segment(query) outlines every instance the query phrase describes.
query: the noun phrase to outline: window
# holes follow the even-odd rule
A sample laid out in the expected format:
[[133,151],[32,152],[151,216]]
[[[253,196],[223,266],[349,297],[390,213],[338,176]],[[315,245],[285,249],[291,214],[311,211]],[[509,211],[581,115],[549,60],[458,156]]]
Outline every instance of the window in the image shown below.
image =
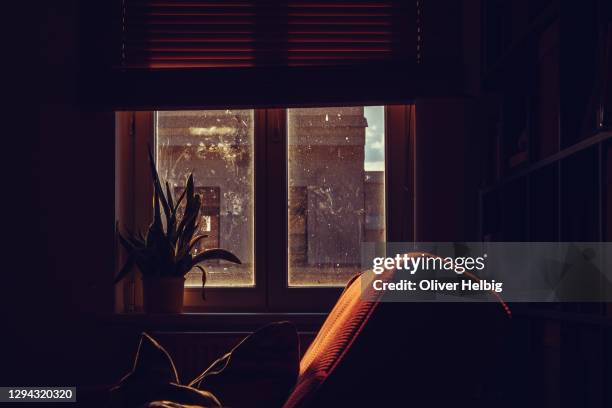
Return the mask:
[[288,130],[288,167],[289,257],[288,280],[289,286],[342,286],[361,269],[361,243],[368,241],[385,241],[384,180],[384,106],[371,107],[307,108],[289,109],[287,114]]
[[[156,152],[158,172],[161,178],[167,181],[174,189],[176,198],[183,191],[189,174],[193,173],[196,191],[203,198],[199,224],[200,233],[208,235],[195,250],[219,247],[230,250],[241,259],[242,265],[237,265],[223,261],[207,264],[207,285],[212,287],[241,286],[254,286],[254,241],[253,144],[253,110],[202,110],[198,111],[158,111],[155,118]],[[201,271],[196,268],[187,274],[186,287],[202,286]]]
[[[243,262],[242,266],[221,262],[205,265],[208,274],[206,300],[201,299],[201,276],[198,269],[189,272],[186,283],[185,311],[226,311],[302,311],[325,310],[333,304],[345,283],[360,270],[361,243],[411,239],[396,232],[411,229],[410,201],[404,197],[409,190],[410,164],[409,159],[413,109],[410,105],[241,110],[187,110],[117,113],[117,218],[120,224],[135,229],[145,229],[150,221],[152,191],[147,163],[147,144],[153,145],[160,177],[169,182],[175,196],[180,195],[189,174],[193,173],[197,191],[203,198],[199,231],[208,235],[196,249],[220,247],[234,251]],[[123,291],[123,296],[137,308],[139,303],[139,279],[133,279]],[[386,149],[391,142],[395,149]]]

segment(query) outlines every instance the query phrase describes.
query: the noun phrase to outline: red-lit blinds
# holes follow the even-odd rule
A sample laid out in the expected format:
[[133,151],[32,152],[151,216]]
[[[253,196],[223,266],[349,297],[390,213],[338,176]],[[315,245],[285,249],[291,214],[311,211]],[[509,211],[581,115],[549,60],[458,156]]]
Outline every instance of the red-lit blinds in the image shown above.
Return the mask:
[[399,61],[417,61],[417,0],[393,1],[345,1],[332,0],[324,1],[267,1],[123,0],[121,66],[128,67],[166,68],[195,67],[227,67],[337,65]]

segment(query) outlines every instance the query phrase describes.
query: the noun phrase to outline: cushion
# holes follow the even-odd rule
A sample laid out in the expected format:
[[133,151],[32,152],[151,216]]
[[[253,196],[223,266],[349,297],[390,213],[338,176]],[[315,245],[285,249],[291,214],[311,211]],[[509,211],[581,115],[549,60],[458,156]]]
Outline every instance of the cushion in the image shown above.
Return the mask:
[[169,401],[181,405],[185,404],[208,407],[217,407],[221,405],[214,395],[209,392],[180,385],[177,372],[173,362],[167,351],[149,335],[143,333],[141,337],[132,371],[125,376],[119,383],[110,390],[110,407],[136,407],[145,405],[153,401]]
[[247,407],[281,407],[285,401],[296,382],[299,369],[299,339],[295,326],[288,322],[281,322],[268,325],[248,336],[229,352],[216,361],[207,369],[190,383],[190,386],[211,391],[226,405],[234,408]]

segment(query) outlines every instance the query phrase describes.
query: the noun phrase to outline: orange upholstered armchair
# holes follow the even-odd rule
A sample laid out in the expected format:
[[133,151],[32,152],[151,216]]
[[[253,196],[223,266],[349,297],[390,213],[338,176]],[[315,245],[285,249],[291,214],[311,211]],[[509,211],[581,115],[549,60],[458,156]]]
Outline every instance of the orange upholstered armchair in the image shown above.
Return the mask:
[[283,408],[339,406],[395,406],[400,401],[412,401],[434,406],[449,403],[459,406],[476,406],[493,401],[491,374],[496,371],[495,360],[500,365],[504,357],[498,355],[500,340],[510,320],[499,303],[389,303],[361,300],[361,285],[368,275],[363,274],[355,277],[349,282],[314,340],[301,359],[299,376],[295,387]]
[[285,408],[292,408],[307,405],[309,399],[313,396],[348,350],[377,306],[377,302],[365,302],[360,299],[362,275],[357,275],[349,281],[344,291],[325,321],[318,334],[300,361],[300,371],[296,387],[285,404]]

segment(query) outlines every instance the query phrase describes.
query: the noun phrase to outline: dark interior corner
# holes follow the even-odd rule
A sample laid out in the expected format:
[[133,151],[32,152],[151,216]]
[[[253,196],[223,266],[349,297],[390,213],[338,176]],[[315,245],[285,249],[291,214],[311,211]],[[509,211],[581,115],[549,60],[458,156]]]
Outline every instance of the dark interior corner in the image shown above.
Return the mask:
[[[7,214],[5,284],[0,387],[75,386],[80,406],[108,406],[108,390],[131,370],[142,331],[155,340],[142,339],[140,358],[149,352],[175,383],[162,347],[172,359],[183,386],[247,337],[235,350],[224,377],[203,379],[200,386],[228,406],[294,406],[387,406],[612,407],[612,297],[585,301],[453,303],[355,301],[363,275],[351,284],[363,242],[432,242],[609,243],[612,233],[612,4],[608,1],[521,0],[301,1],[238,2],[125,0],[93,1],[70,0],[39,3],[36,143],[6,148],[4,168],[9,182],[5,199],[13,209]],[[129,254],[123,249],[118,232],[146,230],[154,215],[151,200],[154,195],[147,158],[149,144],[160,176],[169,182],[168,195],[178,198],[192,173],[202,199],[196,231],[207,235],[191,248],[225,247],[241,259],[240,266],[213,259],[206,264],[207,283],[202,298],[201,272],[189,267],[180,313],[148,313],[144,291],[152,291],[135,267],[119,284],[113,281]],[[207,406],[195,382],[188,390],[157,387],[150,396],[176,396],[178,402]],[[141,406],[144,401],[125,391],[118,406]],[[275,376],[271,381],[252,367],[268,367]],[[149,367],[142,363],[138,375],[147,376]],[[189,210],[176,205],[181,218]]]

